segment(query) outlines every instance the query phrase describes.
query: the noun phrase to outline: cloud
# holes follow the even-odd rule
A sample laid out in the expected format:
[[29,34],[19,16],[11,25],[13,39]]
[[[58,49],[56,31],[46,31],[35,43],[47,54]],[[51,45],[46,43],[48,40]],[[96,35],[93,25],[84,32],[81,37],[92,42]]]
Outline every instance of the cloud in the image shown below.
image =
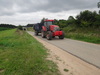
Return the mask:
[[10,12],[12,15],[18,12],[21,13],[34,12],[44,10],[46,9],[41,9],[48,4],[48,0],[0,0],[0,12],[1,10],[0,15],[9,15]]
[[[41,21],[42,18],[55,19],[67,19],[70,15],[74,16],[77,14],[70,13],[73,11],[69,12],[71,11],[66,12],[66,11],[54,13],[42,11],[38,11],[40,12],[25,13],[22,14],[18,13],[14,15],[10,16],[4,15],[6,16],[1,16],[0,19],[0,23],[6,23],[18,25],[22,24],[20,25],[25,25],[29,23],[33,23],[31,24],[36,23],[37,23]],[[72,12],[76,12],[78,11],[74,11]]]
[[14,22],[12,23],[25,24],[26,22],[28,23],[32,23],[33,21],[36,22],[34,21],[39,22],[37,21],[44,17],[49,18],[57,18],[55,19],[59,18],[58,19],[62,18],[67,19],[68,17],[68,16],[72,15],[74,16],[80,12],[81,11],[86,9],[89,10],[87,9],[91,10],[95,10],[97,7],[97,2],[99,1],[93,0],[0,0],[0,23],[4,22],[9,23]]
[[92,8],[96,7],[96,1],[94,0],[90,1],[92,0],[0,0],[0,11],[1,9],[0,15],[7,14],[5,15],[9,14],[8,15],[11,13],[12,14],[19,12],[23,13],[32,12],[43,11],[54,12],[69,11],[67,10],[79,9]]

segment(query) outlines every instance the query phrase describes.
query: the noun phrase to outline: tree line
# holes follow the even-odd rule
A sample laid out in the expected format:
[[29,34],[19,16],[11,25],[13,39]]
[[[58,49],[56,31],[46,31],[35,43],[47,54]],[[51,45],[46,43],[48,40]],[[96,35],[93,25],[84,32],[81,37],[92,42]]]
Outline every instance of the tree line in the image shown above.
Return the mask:
[[80,14],[78,14],[75,18],[72,16],[68,16],[70,17],[66,20],[61,19],[63,20],[59,20],[55,19],[55,24],[60,26],[62,28],[69,26],[83,27],[89,27],[96,28],[100,28],[100,13],[99,15],[96,11],[92,11],[87,10],[80,12]]
[[11,24],[0,24],[0,27],[9,28],[16,28],[16,26]]

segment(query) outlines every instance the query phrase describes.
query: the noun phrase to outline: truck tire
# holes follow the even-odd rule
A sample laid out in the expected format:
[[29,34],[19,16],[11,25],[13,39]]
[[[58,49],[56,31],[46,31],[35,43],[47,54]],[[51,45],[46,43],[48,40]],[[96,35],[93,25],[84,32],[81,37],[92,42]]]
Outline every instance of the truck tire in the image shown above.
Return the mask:
[[55,38],[55,36],[52,36],[52,38]]
[[64,32],[62,30],[62,35],[58,37],[60,38],[58,39],[64,39]]
[[41,33],[42,38],[45,38],[45,32],[43,30]]
[[46,36],[48,40],[52,40],[52,32],[50,30],[47,34],[47,36]]
[[35,33],[36,37],[38,34],[38,32],[36,30]]

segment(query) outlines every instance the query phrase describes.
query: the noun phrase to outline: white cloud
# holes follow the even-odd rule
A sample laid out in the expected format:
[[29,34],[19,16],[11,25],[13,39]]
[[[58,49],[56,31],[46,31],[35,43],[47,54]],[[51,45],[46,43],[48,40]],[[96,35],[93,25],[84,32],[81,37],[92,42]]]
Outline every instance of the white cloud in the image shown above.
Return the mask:
[[87,10],[93,10],[91,11],[95,10],[98,11],[97,6],[97,2],[99,1],[93,0],[0,0],[0,23],[7,23],[19,25],[19,24],[24,25],[28,24],[29,23],[35,23],[40,22],[41,19],[45,17],[45,18],[54,19],[67,19],[70,15],[75,17],[76,15],[80,13],[80,11]]
[[[71,12],[69,11],[70,12],[64,11],[56,13],[47,12],[43,11],[38,11],[40,12],[25,13],[22,14],[18,13],[14,15],[10,16],[4,15],[6,16],[1,16],[0,19],[0,23],[7,23],[19,25],[22,24],[20,25],[25,25],[29,23],[36,23],[40,22],[42,18],[55,19],[67,19],[70,15],[74,16],[77,14],[73,14],[71,10]],[[74,10],[73,12],[75,12]]]

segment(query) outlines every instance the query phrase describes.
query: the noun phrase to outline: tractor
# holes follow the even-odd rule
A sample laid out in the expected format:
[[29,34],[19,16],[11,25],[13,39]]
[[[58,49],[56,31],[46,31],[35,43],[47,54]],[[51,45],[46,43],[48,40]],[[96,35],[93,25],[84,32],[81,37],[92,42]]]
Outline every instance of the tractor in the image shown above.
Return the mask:
[[53,24],[54,22],[54,20],[44,20],[43,24],[44,23],[42,26],[41,33],[42,38],[46,38],[45,37],[49,40],[53,40],[51,39],[54,38],[56,36],[60,37],[58,38],[60,39],[64,39],[64,33],[59,27],[59,26]]

